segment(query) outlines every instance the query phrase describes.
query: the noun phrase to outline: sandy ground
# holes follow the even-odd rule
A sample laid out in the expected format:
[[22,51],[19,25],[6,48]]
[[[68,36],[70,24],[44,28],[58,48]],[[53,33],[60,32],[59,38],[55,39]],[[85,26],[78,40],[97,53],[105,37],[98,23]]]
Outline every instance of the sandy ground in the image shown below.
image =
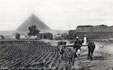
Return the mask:
[[[87,47],[82,47],[81,56],[78,58],[76,58],[74,64],[73,69],[80,70],[113,70],[113,43],[101,42],[103,43],[99,42],[94,43],[96,44],[96,49],[93,56],[93,60],[87,60]],[[105,47],[102,47],[103,46]]]
[[[86,47],[82,47],[81,56],[80,57],[75,59],[74,66],[72,68],[75,70],[113,70],[113,42],[95,42],[96,46],[96,48],[94,52],[93,59],[94,60],[87,60],[87,52],[88,54],[87,49],[87,45]],[[56,42],[58,41],[51,41],[52,45],[56,46],[57,45]]]
[[[87,60],[87,52],[88,54],[87,49],[87,45],[86,47],[82,47],[81,56],[78,58],[76,58],[74,64],[73,69],[78,70],[113,70],[113,42],[95,42],[96,46],[96,48],[94,52],[93,59],[94,60]],[[52,41],[52,44],[56,46],[56,41]]]

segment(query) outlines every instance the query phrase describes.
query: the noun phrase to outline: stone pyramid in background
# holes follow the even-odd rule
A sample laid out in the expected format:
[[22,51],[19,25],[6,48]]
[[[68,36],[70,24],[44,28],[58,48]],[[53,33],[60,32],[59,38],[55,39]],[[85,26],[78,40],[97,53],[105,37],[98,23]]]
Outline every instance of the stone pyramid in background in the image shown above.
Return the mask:
[[21,32],[27,32],[28,31],[28,27],[32,25],[36,25],[40,31],[47,31],[51,30],[48,26],[39,19],[36,15],[33,14],[29,17],[28,17],[27,21],[26,19],[24,23],[19,26],[16,30],[18,33],[18,31]]

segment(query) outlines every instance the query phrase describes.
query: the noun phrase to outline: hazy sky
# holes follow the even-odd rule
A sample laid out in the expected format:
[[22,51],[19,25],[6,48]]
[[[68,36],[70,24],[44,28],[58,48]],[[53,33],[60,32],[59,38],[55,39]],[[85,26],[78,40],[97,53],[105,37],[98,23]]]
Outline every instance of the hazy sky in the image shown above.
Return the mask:
[[63,29],[61,30],[75,29],[77,25],[89,25],[87,24],[96,25],[103,24],[112,25],[113,21],[113,0],[0,0],[0,30],[13,30],[15,29],[25,21],[28,17],[29,16],[33,13],[38,17],[46,24],[51,28],[54,29]]

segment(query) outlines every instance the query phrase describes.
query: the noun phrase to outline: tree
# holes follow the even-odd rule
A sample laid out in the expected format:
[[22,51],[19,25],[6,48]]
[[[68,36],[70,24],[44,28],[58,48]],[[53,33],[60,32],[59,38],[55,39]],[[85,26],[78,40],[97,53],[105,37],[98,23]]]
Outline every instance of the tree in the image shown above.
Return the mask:
[[18,33],[16,33],[15,37],[16,39],[20,39],[20,34]]
[[29,31],[28,36],[37,36],[35,35],[39,34],[40,30],[35,26],[37,25],[31,25],[30,27],[29,25],[29,29],[28,27]]
[[70,40],[74,40],[76,38],[77,34],[75,30],[69,30],[68,33],[68,39]]
[[2,35],[0,35],[1,39],[4,39],[4,36]]

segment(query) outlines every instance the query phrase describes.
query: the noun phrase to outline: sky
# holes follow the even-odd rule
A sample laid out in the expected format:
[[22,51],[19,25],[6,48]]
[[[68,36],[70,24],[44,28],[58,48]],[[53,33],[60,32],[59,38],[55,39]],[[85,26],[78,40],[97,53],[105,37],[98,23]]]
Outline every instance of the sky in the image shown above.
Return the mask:
[[113,0],[0,0],[0,30],[14,30],[20,25],[32,14],[34,14],[39,18],[47,25],[52,29],[63,30],[67,30],[74,29],[79,25],[99,25],[104,24],[109,26],[113,25]]

